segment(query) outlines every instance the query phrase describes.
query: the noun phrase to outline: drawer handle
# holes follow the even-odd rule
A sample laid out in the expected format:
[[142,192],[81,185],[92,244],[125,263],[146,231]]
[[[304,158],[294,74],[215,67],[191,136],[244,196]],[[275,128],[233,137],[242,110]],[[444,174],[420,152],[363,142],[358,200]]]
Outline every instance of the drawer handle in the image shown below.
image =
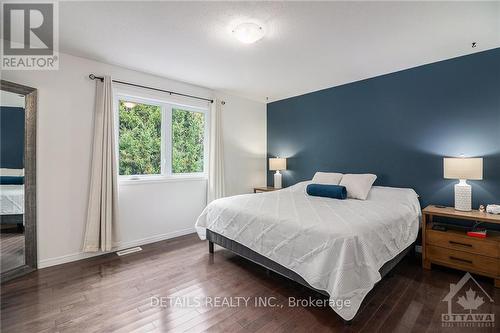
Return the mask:
[[472,264],[474,263],[470,260],[468,260],[455,257],[451,256],[450,255],[449,259],[452,260],[463,262],[469,264],[473,265]]
[[451,241],[450,239],[449,244],[453,245],[457,245],[469,247],[472,247],[472,244],[462,243],[454,241]]

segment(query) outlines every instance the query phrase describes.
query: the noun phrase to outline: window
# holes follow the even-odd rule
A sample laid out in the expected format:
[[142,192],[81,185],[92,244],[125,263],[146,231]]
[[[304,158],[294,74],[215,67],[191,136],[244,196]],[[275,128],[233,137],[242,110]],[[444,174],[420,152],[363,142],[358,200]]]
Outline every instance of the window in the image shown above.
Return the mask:
[[203,113],[199,112],[194,112],[177,108],[172,109],[172,173],[196,173],[203,172],[204,168],[204,136],[205,118]]
[[162,112],[160,106],[141,103],[137,103],[121,100],[119,102],[119,175],[157,175],[161,174],[161,128]]
[[118,118],[118,140],[119,174],[121,179],[145,179],[155,177],[164,177],[184,175],[205,175],[207,152],[207,145],[206,138],[207,128],[206,109],[188,107],[123,95],[119,95],[116,101]]

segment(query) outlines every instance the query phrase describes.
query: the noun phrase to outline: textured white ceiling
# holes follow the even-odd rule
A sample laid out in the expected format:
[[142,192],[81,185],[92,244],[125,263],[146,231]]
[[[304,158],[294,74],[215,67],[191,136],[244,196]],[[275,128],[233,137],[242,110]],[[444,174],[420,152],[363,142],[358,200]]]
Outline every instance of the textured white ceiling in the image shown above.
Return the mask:
[[[224,2],[60,2],[60,50],[64,52],[167,77],[263,101],[268,97],[272,101],[321,89],[500,46],[500,2],[494,2]],[[232,38],[231,29],[235,23],[250,20],[263,24],[267,31],[266,36],[255,44],[245,45]],[[478,47],[471,48],[472,41],[477,41]]]

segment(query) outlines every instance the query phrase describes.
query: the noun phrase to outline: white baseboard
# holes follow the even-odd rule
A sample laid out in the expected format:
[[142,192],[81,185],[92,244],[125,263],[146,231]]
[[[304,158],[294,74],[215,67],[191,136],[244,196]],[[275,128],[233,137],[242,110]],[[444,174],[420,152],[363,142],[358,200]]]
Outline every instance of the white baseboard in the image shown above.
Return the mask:
[[100,252],[90,253],[80,252],[72,254],[51,258],[40,260],[38,262],[38,268],[44,268],[61,264],[75,261],[110,253],[120,250],[136,246],[139,246],[160,241],[193,233],[195,232],[195,228],[189,228],[185,229],[163,234],[157,235],[137,240],[130,241],[126,242],[118,242],[113,246],[113,250],[108,252]]

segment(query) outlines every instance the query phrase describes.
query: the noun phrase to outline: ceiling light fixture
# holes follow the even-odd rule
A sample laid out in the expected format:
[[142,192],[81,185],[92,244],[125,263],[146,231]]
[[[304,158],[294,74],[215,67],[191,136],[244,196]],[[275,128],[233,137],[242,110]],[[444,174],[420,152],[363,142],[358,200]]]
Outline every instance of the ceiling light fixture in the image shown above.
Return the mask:
[[246,22],[238,25],[231,31],[237,39],[241,42],[246,44],[250,44],[255,42],[259,40],[263,37],[265,33],[263,27],[255,23],[251,22]]

